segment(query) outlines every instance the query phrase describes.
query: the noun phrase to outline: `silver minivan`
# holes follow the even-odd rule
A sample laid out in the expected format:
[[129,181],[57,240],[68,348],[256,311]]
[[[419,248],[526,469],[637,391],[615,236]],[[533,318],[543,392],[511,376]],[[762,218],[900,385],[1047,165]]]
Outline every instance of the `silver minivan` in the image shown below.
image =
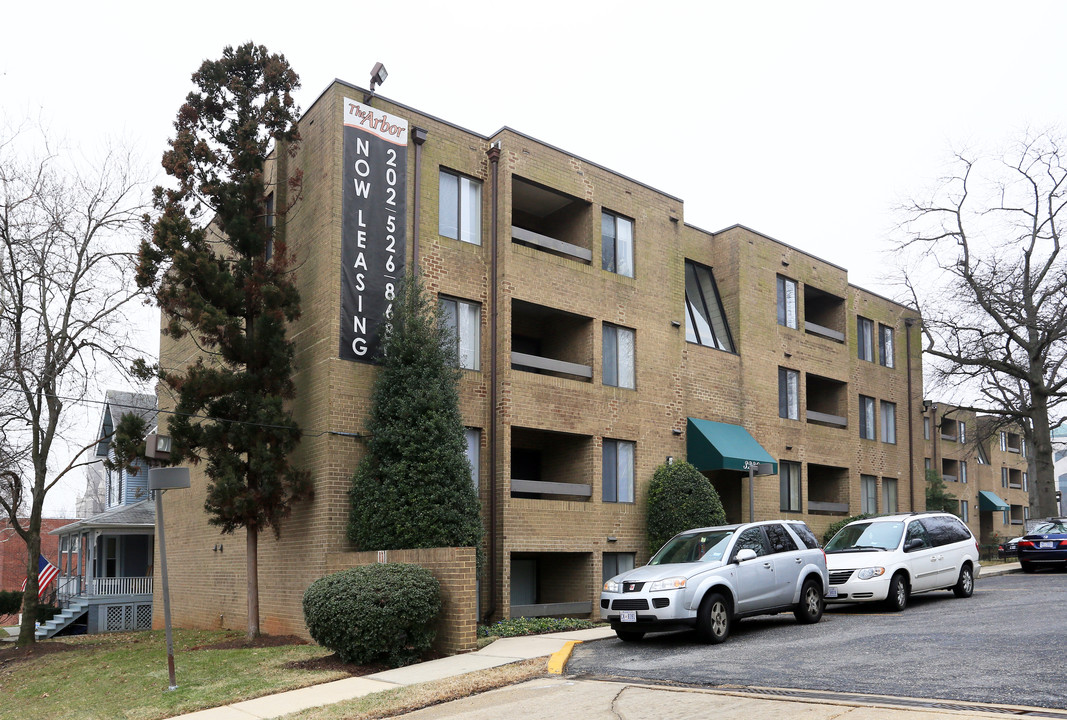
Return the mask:
[[825,545],[830,580],[826,602],[884,602],[892,611],[904,610],[912,594],[935,590],[952,590],[957,597],[965,598],[972,594],[974,582],[980,571],[978,544],[968,527],[956,516],[942,512],[922,512],[913,514],[875,517],[854,521],[843,528]]

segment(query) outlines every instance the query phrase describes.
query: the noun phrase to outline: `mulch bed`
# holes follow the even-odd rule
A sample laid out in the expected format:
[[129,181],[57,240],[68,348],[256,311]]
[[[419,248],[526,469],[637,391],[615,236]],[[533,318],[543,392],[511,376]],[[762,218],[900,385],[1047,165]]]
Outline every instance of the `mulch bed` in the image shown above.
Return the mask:
[[241,637],[208,645],[196,646],[188,649],[193,651],[202,650],[248,649],[274,647],[290,645],[306,645],[311,644],[306,639],[293,635],[261,635],[250,641],[246,637]]
[[4,643],[4,647],[0,647],[0,670],[8,666],[54,653],[75,650],[76,646],[63,643],[42,643],[38,642],[25,647],[17,648],[13,644]]
[[362,676],[384,671],[390,669],[388,665],[378,664],[361,665],[353,663],[344,663],[336,653],[325,657],[285,663],[283,667],[287,669],[315,671],[331,671],[344,672],[351,676]]

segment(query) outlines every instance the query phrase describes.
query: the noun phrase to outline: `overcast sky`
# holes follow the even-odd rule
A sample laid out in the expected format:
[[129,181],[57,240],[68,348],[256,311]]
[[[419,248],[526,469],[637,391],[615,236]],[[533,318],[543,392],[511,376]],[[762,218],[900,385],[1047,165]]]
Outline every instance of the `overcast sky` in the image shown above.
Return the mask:
[[[190,76],[205,58],[218,58],[223,47],[252,40],[285,55],[303,80],[297,103],[306,109],[335,77],[366,87],[371,66],[381,60],[390,72],[380,94],[485,135],[506,125],[685,200],[685,221],[710,231],[741,223],[848,269],[850,282],[892,296],[883,276],[894,219],[893,208],[906,196],[921,194],[943,170],[952,148],[1002,146],[1026,131],[1057,125],[1067,114],[1061,34],[1067,23],[1067,3],[1049,1],[989,2],[671,2],[556,2],[428,2],[423,0],[324,2],[76,2],[62,1],[5,7],[0,59],[0,109],[9,122],[39,116],[73,147],[91,151],[107,136],[132,142],[154,172],[172,130],[173,117],[191,87]],[[50,508],[71,507],[84,482],[79,478],[58,493]]]

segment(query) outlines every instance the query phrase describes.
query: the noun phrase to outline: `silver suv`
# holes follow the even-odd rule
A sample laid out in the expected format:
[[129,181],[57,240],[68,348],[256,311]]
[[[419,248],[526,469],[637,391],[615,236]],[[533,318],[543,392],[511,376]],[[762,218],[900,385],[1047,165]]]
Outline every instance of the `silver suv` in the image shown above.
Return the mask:
[[752,523],[689,530],[673,537],[643,566],[613,577],[604,584],[601,596],[601,617],[610,622],[618,637],[625,641],[638,641],[649,631],[695,627],[701,641],[719,644],[728,637],[733,621],[748,616],[792,611],[800,623],[816,623],[821,619],[828,582],[826,559],[810,529],[801,521],[764,521]]

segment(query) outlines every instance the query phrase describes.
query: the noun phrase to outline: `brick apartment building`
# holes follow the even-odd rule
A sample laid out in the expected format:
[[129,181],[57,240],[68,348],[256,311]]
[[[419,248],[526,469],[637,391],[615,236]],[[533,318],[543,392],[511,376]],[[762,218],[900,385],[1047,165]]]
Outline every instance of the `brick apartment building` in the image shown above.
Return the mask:
[[949,492],[957,498],[960,516],[982,543],[995,543],[995,538],[1008,539],[1024,534],[1029,514],[1029,467],[1028,452],[1020,427],[1005,424],[997,418],[979,415],[954,406],[928,401],[923,404],[924,465],[942,477]]
[[[923,505],[922,375],[916,311],[849,284],[846,270],[742,226],[712,233],[686,224],[682,200],[507,128],[485,137],[336,80],[307,110],[300,123],[302,144],[295,156],[271,166],[276,181],[299,167],[305,180],[301,200],[277,228],[296,255],[303,313],[292,329],[297,361],[295,416],[307,433],[294,459],[314,477],[315,498],[297,506],[278,539],[260,539],[261,622],[265,633],[305,633],[300,604],[304,589],[354,550],[345,539],[350,478],[365,448],[359,438],[369,411],[374,334],[396,278],[415,265],[457,330],[461,363],[460,401],[487,533],[487,561],[479,580],[479,617],[592,613],[604,577],[644,560],[646,485],[658,464],[687,458],[705,472],[719,490],[731,521],[784,516],[805,519],[816,532],[863,507],[907,511]],[[193,488],[164,495],[171,583],[177,625],[239,627],[245,626],[244,539],[219,535],[203,515],[204,484],[193,467]],[[172,368],[196,357],[193,343],[162,338],[161,363]],[[266,207],[285,207],[285,183],[276,182]],[[758,462],[760,471],[750,489],[747,467]]]

